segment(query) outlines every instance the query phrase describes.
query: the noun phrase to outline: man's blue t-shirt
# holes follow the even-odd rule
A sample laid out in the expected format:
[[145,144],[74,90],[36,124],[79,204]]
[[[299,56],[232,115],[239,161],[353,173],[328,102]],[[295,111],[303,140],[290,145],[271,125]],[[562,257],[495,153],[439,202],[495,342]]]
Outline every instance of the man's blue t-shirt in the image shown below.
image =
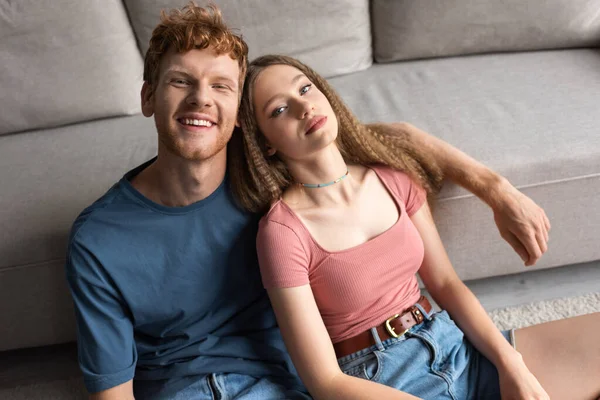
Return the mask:
[[294,381],[292,364],[287,354],[266,293],[261,284],[255,245],[258,217],[236,207],[225,179],[214,193],[203,200],[185,207],[168,207],[152,202],[132,187],[129,181],[153,160],[128,173],[101,198],[81,213],[73,225],[67,257],[66,274],[74,301],[77,319],[79,359],[88,391],[101,391],[133,379],[136,392],[145,392],[144,388],[159,385],[163,391],[183,380],[212,373],[239,373],[257,377],[274,376]]

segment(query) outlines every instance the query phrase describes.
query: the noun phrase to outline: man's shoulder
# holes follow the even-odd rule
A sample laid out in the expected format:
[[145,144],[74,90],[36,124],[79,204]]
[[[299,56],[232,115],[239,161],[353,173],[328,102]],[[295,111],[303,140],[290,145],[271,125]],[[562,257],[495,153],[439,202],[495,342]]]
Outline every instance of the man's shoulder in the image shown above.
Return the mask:
[[130,212],[134,210],[135,202],[123,193],[121,180],[112,186],[109,190],[82,211],[73,223],[71,233],[71,241],[77,235],[85,231],[93,231],[95,226],[101,225],[108,220],[113,219],[119,214]]
[[79,276],[81,272],[82,265],[91,265],[95,263],[88,263],[74,262],[73,260],[87,259],[92,252],[96,258],[98,255],[94,244],[100,237],[104,226],[110,222],[109,214],[111,209],[120,201],[121,193],[118,181],[105,193],[80,213],[73,223],[70,232],[67,249],[67,261],[66,265],[68,274]]
[[132,169],[127,172],[117,181],[101,196],[83,210],[76,219],[73,225],[72,233],[77,231],[84,226],[93,225],[92,221],[97,219],[102,220],[103,215],[112,215],[116,212],[125,212],[133,210],[132,206],[140,207],[140,203],[128,192],[131,192],[131,180],[142,171],[155,161],[156,157]]

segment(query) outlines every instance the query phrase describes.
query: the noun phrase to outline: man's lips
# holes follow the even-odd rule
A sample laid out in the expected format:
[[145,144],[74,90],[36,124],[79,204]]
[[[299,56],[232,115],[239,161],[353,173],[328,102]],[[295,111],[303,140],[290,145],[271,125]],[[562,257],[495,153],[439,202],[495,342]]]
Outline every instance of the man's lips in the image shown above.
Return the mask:
[[201,131],[212,128],[212,127],[217,125],[215,121],[212,117],[206,115],[198,114],[189,114],[176,118],[177,122],[181,125],[187,130],[196,131]]
[[325,116],[315,116],[309,121],[308,128],[306,132],[307,135],[315,132],[321,128],[327,121],[327,117]]

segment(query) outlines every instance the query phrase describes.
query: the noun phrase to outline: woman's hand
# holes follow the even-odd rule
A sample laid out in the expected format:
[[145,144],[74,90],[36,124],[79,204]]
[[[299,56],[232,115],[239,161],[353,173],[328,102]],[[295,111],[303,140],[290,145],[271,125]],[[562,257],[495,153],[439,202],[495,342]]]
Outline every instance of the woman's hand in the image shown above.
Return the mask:
[[549,237],[550,223],[543,209],[528,197],[511,185],[508,181],[504,180],[495,192],[494,199],[491,205],[494,213],[494,219],[502,238],[506,240],[522,259],[526,266],[534,265],[547,250],[547,244]]
[[498,368],[501,396],[502,400],[550,400],[549,396],[535,377],[529,370],[523,361],[521,356],[518,352],[511,362],[504,366]]

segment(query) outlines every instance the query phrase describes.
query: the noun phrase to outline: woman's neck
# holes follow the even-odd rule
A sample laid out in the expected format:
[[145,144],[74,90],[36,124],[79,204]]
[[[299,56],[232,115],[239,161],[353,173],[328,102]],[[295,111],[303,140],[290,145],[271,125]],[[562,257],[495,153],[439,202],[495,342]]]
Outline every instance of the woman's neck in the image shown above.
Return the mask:
[[[356,184],[351,173],[356,167],[348,166],[336,146],[330,146],[308,160],[285,160],[294,182],[284,193],[284,201],[297,203],[301,201],[305,206],[310,204],[318,206],[324,205],[350,203],[353,199],[356,192]],[[320,184],[327,185],[317,188],[307,187],[301,184]],[[349,175],[345,176],[348,171]]]

